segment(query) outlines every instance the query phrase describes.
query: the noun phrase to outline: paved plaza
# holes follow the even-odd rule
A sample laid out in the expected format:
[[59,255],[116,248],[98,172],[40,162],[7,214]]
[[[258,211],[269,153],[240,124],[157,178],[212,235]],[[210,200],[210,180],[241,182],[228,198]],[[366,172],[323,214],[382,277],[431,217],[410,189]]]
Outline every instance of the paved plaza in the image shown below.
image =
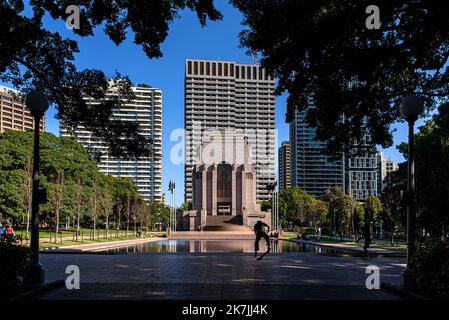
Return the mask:
[[380,268],[380,281],[399,286],[401,273],[405,262],[403,258],[383,257],[369,259],[345,255],[333,256],[302,252],[296,253],[268,254],[262,261],[256,261],[253,255],[246,253],[144,253],[110,254],[41,254],[41,260],[46,270],[47,282],[66,279],[65,269],[69,265],[76,265],[80,268],[81,286],[80,290],[69,290],[64,287],[46,292],[38,298],[43,299],[266,299],[398,299],[398,296],[383,290],[369,290],[365,288],[366,266],[375,265]]

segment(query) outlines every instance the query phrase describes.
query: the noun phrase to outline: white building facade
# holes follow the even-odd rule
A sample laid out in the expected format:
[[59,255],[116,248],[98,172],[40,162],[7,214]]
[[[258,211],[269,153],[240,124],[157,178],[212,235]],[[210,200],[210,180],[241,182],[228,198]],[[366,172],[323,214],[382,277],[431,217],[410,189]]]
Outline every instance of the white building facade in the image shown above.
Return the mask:
[[[76,130],[73,137],[86,148],[91,154],[96,155],[99,170],[104,173],[116,177],[129,178],[135,182],[137,186],[139,194],[143,197],[146,202],[162,202],[162,94],[161,90],[147,86],[139,86],[137,87],[132,87],[135,97],[131,100],[126,102],[120,107],[113,110],[113,118],[119,120],[137,123],[139,127],[139,134],[147,138],[152,140],[150,156],[141,158],[134,160],[126,160],[115,158],[109,156],[107,146],[90,132],[81,127]],[[98,102],[89,97],[84,97],[88,105],[96,105]],[[61,131],[61,136],[69,136],[68,132],[62,128]],[[114,88],[110,88],[108,95],[115,95]]]

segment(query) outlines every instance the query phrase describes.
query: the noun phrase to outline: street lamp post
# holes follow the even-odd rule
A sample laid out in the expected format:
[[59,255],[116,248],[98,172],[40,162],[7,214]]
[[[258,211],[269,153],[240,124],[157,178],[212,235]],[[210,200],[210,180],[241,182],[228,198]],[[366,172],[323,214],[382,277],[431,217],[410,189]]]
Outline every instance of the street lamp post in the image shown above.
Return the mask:
[[414,255],[415,229],[416,214],[415,210],[416,206],[415,189],[414,155],[414,124],[423,110],[423,103],[417,96],[405,96],[400,105],[400,111],[405,120],[408,122],[409,133],[408,154],[408,164],[407,187],[407,264],[402,273],[402,283],[404,288],[413,288],[416,284],[413,275],[413,269],[414,267],[412,259]]
[[34,131],[34,152],[33,175],[32,204],[31,231],[31,241],[30,245],[32,253],[32,264],[28,273],[24,280],[27,284],[34,285],[41,285],[44,283],[45,277],[44,269],[39,260],[39,206],[40,202],[39,181],[39,148],[40,122],[42,117],[48,108],[49,103],[47,98],[43,93],[36,91],[30,91],[26,97],[26,106],[30,109],[33,116],[35,124]]

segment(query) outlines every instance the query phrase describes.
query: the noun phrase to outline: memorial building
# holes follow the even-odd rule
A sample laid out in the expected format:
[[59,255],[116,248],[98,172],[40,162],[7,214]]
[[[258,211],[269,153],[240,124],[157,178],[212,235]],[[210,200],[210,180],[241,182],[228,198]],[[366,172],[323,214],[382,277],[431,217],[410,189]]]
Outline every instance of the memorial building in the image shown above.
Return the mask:
[[192,187],[193,192],[191,210],[182,212],[182,219],[178,219],[179,227],[183,230],[196,230],[203,229],[209,225],[208,221],[217,221],[216,216],[227,216],[232,223],[252,227],[259,219],[270,225],[270,212],[261,212],[260,205],[256,201],[256,185],[257,171],[252,162],[251,150],[246,138],[230,130],[224,131],[217,130],[208,135],[205,135],[202,142],[199,146],[196,154],[199,155],[193,168]]

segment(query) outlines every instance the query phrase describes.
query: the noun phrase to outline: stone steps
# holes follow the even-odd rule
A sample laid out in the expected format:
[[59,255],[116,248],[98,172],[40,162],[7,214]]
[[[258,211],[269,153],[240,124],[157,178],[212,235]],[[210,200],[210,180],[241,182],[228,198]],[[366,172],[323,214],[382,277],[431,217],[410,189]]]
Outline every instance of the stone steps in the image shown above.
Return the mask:
[[255,235],[248,229],[243,232],[241,231],[199,231],[201,232],[195,231],[178,231],[174,233],[170,236],[170,239],[177,240],[254,240]]
[[206,217],[206,226],[204,227],[204,231],[233,231],[245,233],[251,230],[247,226],[243,226],[242,216],[231,216],[227,215],[221,216],[219,215],[215,216],[211,215]]

